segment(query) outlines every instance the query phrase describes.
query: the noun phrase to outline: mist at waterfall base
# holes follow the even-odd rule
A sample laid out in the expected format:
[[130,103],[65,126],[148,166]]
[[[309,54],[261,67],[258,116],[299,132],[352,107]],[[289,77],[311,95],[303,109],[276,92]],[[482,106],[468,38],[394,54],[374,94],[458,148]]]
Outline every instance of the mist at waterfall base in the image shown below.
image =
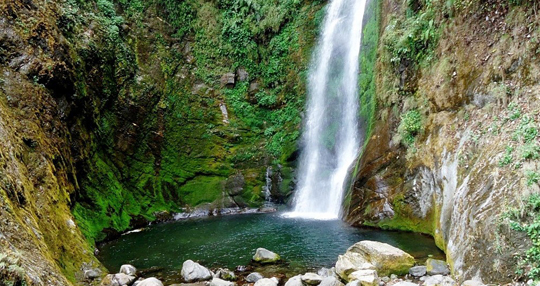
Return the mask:
[[328,5],[321,35],[313,58],[309,76],[308,86],[307,119],[304,127],[302,140],[303,148],[298,167],[298,186],[295,194],[293,211],[284,215],[288,217],[331,220],[339,218],[343,197],[345,180],[361,146],[358,122],[358,88],[359,57],[362,32],[362,24],[366,0],[334,0]]
[[137,267],[147,277],[154,276],[166,283],[179,283],[182,264],[185,260],[191,259],[211,268],[226,267],[233,270],[239,265],[248,265],[257,248],[263,247],[278,253],[285,260],[285,264],[251,270],[260,272],[269,277],[281,274],[294,275],[308,271],[316,271],[321,267],[329,268],[335,265],[338,255],[343,254],[348,247],[361,240],[373,240],[388,243],[407,251],[421,262],[431,255],[436,258],[444,259],[444,255],[435,245],[433,239],[420,234],[386,231],[351,227],[340,221],[325,221],[284,218],[278,213],[271,214],[248,214],[196,219],[153,225],[140,232],[125,235],[116,240],[101,245],[98,257],[111,273],[116,273],[122,264],[128,263]]

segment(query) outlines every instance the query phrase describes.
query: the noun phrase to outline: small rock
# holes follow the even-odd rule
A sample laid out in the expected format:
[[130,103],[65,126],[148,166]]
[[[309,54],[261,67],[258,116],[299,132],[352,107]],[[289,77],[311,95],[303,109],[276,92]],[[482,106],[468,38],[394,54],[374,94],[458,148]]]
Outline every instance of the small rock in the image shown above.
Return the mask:
[[437,275],[433,275],[435,276],[427,276],[425,280],[424,281],[423,286],[453,286],[458,285],[453,279],[447,276]]
[[101,271],[98,269],[89,269],[84,271],[84,277],[87,279],[91,279],[91,280],[95,279],[99,277],[101,277]]
[[270,279],[279,284],[279,279],[277,277],[274,277],[270,278]]
[[302,276],[302,281],[309,285],[316,285],[320,284],[323,278],[317,274],[313,273],[307,273],[303,275]]
[[228,281],[218,278],[213,278],[209,285],[210,286],[235,286],[236,284],[236,283]]
[[116,274],[109,274],[105,276],[100,285],[103,286],[121,286],[130,285],[134,282],[136,278],[133,276],[127,275],[123,273],[120,273]]
[[391,274],[390,277],[391,280],[394,280],[398,278],[397,275],[393,274]]
[[259,280],[253,285],[256,286],[277,286],[278,284],[275,280],[267,278],[264,278]]
[[320,283],[319,286],[344,286],[344,284],[335,277],[333,276],[326,276],[328,277],[324,277]]
[[302,275],[296,275],[298,276],[291,277],[285,284],[285,286],[303,286],[302,279],[301,280]]
[[129,264],[125,264],[120,267],[120,269],[119,273],[121,273],[132,276],[136,276],[136,271],[137,271],[135,267]]
[[182,267],[181,274],[185,281],[190,282],[209,280],[213,277],[210,271],[205,267],[191,260],[188,260],[184,262]]
[[260,90],[259,83],[255,81],[250,83],[249,90],[248,90],[250,94],[252,94],[256,93]]
[[473,280],[467,280],[462,283],[462,286],[484,286],[484,285],[481,281]]
[[426,262],[426,266],[427,274],[432,275],[446,275],[450,274],[450,270],[445,261],[428,258]]
[[319,269],[317,274],[323,277],[326,277],[333,276],[337,278],[339,278],[338,277],[335,271],[335,267],[329,268],[331,269],[326,268],[322,267],[324,268]]
[[234,87],[235,81],[235,74],[233,73],[227,73],[222,76],[220,82],[221,80],[221,85],[224,86],[230,87]]
[[403,282],[399,282],[393,285],[394,286],[419,286],[419,284],[416,284],[411,282],[401,281]]
[[233,271],[231,271],[228,269],[221,269],[221,268],[216,272],[216,276],[213,277],[215,277],[230,281],[235,281],[237,278]]
[[383,276],[385,277],[380,278],[382,282],[387,283],[391,280],[390,279],[388,276]]
[[236,267],[236,271],[243,272],[245,272],[247,269],[247,267],[242,265],[240,265]]
[[159,280],[154,277],[150,277],[150,278],[145,279],[138,283],[137,286],[163,286],[163,283]]
[[281,257],[277,254],[273,252],[263,248],[258,248],[256,251],[255,255],[253,256],[253,260],[257,262],[265,264],[270,263],[275,263],[281,260]]
[[416,266],[409,269],[409,274],[415,277],[421,277],[426,275],[427,271],[427,267],[425,266]]
[[239,68],[241,69],[238,69],[237,73],[237,77],[239,81],[247,81],[249,77],[249,75],[247,71],[243,68]]
[[261,274],[257,272],[252,272],[254,273],[250,273],[246,278],[246,281],[250,283],[254,283],[258,281],[259,280],[264,278]]
[[361,286],[361,282],[357,280],[352,281],[348,282],[345,286]]
[[358,280],[361,284],[363,286],[373,286],[377,285],[378,286],[379,280],[378,278],[377,271],[373,270],[358,270],[348,275],[348,280],[351,281]]

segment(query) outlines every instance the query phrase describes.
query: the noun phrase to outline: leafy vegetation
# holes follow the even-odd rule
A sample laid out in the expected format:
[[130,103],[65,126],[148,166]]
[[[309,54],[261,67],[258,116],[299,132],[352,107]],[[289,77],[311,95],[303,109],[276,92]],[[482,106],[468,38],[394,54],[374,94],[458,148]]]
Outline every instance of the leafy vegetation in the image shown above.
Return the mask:
[[[76,47],[81,68],[77,70],[78,93],[89,99],[96,132],[90,135],[88,166],[79,175],[81,191],[77,192],[72,210],[82,231],[91,242],[105,238],[104,228],[108,233],[122,231],[132,227],[134,219],[154,220],[161,212],[177,211],[204,203],[219,202],[223,193],[223,182],[237,170],[251,174],[238,201],[251,206],[259,205],[265,199],[260,190],[268,164],[278,164],[292,178],[284,177],[282,189],[287,193],[293,183],[290,157],[296,151],[305,93],[306,70],[317,30],[322,18],[323,1],[275,0],[224,0],[214,1],[192,0],[181,1],[171,0],[96,0],[90,1],[68,0],[63,7],[62,28],[65,35]],[[224,86],[219,79],[226,73],[235,74],[236,84]],[[80,42],[79,37],[88,32],[89,23],[93,23],[93,32],[97,35]],[[222,105],[228,110],[228,123],[224,123],[221,111]],[[246,74],[240,81],[239,72]]]
[[0,280],[2,283],[2,285],[11,286],[24,286],[28,284],[24,278],[25,273],[24,269],[20,266],[20,254],[14,253],[2,252],[0,255]]
[[360,114],[362,125],[366,128],[365,133],[367,139],[370,136],[374,121],[376,105],[376,76],[375,69],[377,57],[377,50],[379,39],[380,13],[381,3],[377,1],[371,1],[366,8],[365,17],[365,25],[363,30],[359,63],[360,65],[359,83],[360,105]]
[[518,266],[518,274],[527,274],[529,278],[533,279],[535,281],[540,281],[540,194],[532,194],[524,201],[524,205],[522,209],[513,209],[507,212],[505,215],[510,221],[511,228],[517,231],[524,232],[531,239],[532,247],[528,250],[524,256],[520,258]]
[[401,116],[401,120],[400,124],[398,128],[398,132],[401,138],[401,142],[407,146],[410,146],[414,144],[415,138],[422,130],[422,117],[420,113],[416,110],[411,110]]

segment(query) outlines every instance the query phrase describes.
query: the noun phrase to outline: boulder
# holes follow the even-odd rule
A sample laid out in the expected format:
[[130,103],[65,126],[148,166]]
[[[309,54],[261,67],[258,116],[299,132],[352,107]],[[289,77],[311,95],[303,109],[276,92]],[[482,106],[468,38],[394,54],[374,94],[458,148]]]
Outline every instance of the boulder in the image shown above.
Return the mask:
[[213,278],[209,285],[210,286],[235,286],[236,284],[236,283],[228,281],[218,278]]
[[264,278],[261,274],[257,272],[252,272],[254,273],[250,273],[246,278],[246,281],[250,283],[254,283],[258,281],[259,280]]
[[323,267],[324,268],[319,269],[317,273],[319,275],[323,277],[335,276],[335,268],[328,269]]
[[263,248],[258,248],[253,258],[254,261],[257,262],[265,264],[271,263],[275,263],[281,260],[281,257],[277,254],[273,252]]
[[415,277],[421,277],[426,275],[427,271],[427,267],[425,266],[416,266],[409,269],[409,274]]
[[138,283],[137,286],[163,286],[163,283],[159,280],[153,277],[149,277],[151,278],[147,278]]
[[285,284],[285,286],[303,286],[302,279],[302,275],[296,275],[298,276],[291,277]]
[[423,286],[453,286],[458,285],[453,279],[447,276],[439,275],[435,275],[433,276],[426,276],[424,281]]
[[429,258],[431,259],[427,259],[426,264],[427,274],[432,275],[446,275],[450,274],[450,270],[448,266],[445,261],[433,259]]
[[336,264],[336,273],[344,279],[347,279],[348,275],[354,271],[366,269],[366,263],[372,264],[379,274],[385,276],[392,274],[406,274],[410,268],[414,265],[414,258],[407,253],[397,248],[385,243],[370,241],[362,241],[355,244],[348,249],[344,255],[340,255]]
[[301,278],[303,282],[309,285],[316,285],[320,284],[323,278],[319,275],[314,273],[307,273],[303,275],[302,276]]
[[247,81],[249,78],[249,73],[243,68],[241,68],[237,70],[237,75],[238,81]]
[[234,87],[235,83],[235,74],[233,73],[227,73],[222,76],[220,81],[222,86],[233,87]]
[[91,279],[91,280],[95,279],[99,277],[101,277],[101,271],[98,269],[89,269],[84,271],[84,275],[85,279]]
[[462,286],[483,286],[486,285],[481,282],[482,281],[472,280],[467,280],[462,283]]
[[256,286],[276,286],[278,285],[278,281],[277,283],[276,279],[263,278],[264,279],[260,279],[253,285]]
[[123,273],[120,273],[116,274],[108,274],[102,281],[100,285],[103,286],[119,286],[130,285],[135,281],[136,277],[134,276],[127,275]]
[[119,273],[121,273],[132,276],[136,276],[136,271],[137,271],[135,267],[131,265],[127,264],[120,266],[120,270]]
[[348,282],[345,286],[361,286],[361,285],[360,281],[356,280]]
[[358,270],[349,274],[346,280],[348,281],[352,281],[356,280],[359,281],[362,286],[378,286],[379,282],[378,276],[376,270]]
[[233,271],[230,270],[225,268],[226,269],[221,269],[221,268],[217,270],[215,277],[230,281],[235,281],[237,278]]
[[184,262],[182,267],[181,274],[183,278],[186,282],[190,282],[210,280],[212,277],[212,273],[205,267],[191,260],[188,260]]
[[420,285],[415,283],[404,281],[400,281],[402,282],[399,282],[393,285],[394,286],[418,286]]
[[344,286],[344,284],[335,277],[333,276],[326,276],[328,277],[324,277],[320,283],[319,286]]

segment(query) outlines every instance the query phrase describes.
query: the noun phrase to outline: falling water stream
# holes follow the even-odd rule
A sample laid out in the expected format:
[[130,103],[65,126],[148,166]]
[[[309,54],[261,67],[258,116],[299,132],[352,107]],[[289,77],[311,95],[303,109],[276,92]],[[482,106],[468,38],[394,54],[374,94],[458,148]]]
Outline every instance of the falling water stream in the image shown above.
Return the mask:
[[328,7],[323,25],[322,34],[312,61],[308,85],[307,120],[303,136],[303,151],[300,158],[298,186],[294,200],[294,210],[284,215],[291,217],[299,217],[317,219],[337,219],[340,214],[344,185],[350,166],[354,161],[361,145],[358,122],[358,95],[357,84],[359,69],[359,58],[362,30],[362,24],[366,0],[333,0]]
[[[139,268],[143,276],[155,276],[167,283],[177,283],[182,280],[180,270],[184,260],[193,259],[209,267],[233,267],[249,264],[256,247],[263,247],[277,252],[286,260],[285,264],[275,266],[249,269],[260,272],[269,277],[284,273],[290,276],[316,270],[320,267],[332,267],[340,254],[357,241],[368,239],[389,243],[405,250],[421,261],[428,257],[443,258],[444,254],[438,250],[432,239],[420,234],[393,232],[370,229],[354,228],[340,221],[329,221],[339,217],[342,201],[344,184],[350,167],[357,155],[361,141],[357,118],[359,109],[357,90],[358,62],[363,17],[366,0],[332,0],[327,9],[322,33],[310,72],[309,85],[308,113],[303,138],[304,149],[300,159],[299,182],[293,211],[285,214],[250,214],[181,221],[150,226],[143,230],[123,236],[119,239],[100,245],[99,258],[111,272],[118,270],[121,264],[130,263]],[[268,168],[264,190],[267,203],[271,202],[272,169]],[[328,221],[313,220],[324,219]]]

